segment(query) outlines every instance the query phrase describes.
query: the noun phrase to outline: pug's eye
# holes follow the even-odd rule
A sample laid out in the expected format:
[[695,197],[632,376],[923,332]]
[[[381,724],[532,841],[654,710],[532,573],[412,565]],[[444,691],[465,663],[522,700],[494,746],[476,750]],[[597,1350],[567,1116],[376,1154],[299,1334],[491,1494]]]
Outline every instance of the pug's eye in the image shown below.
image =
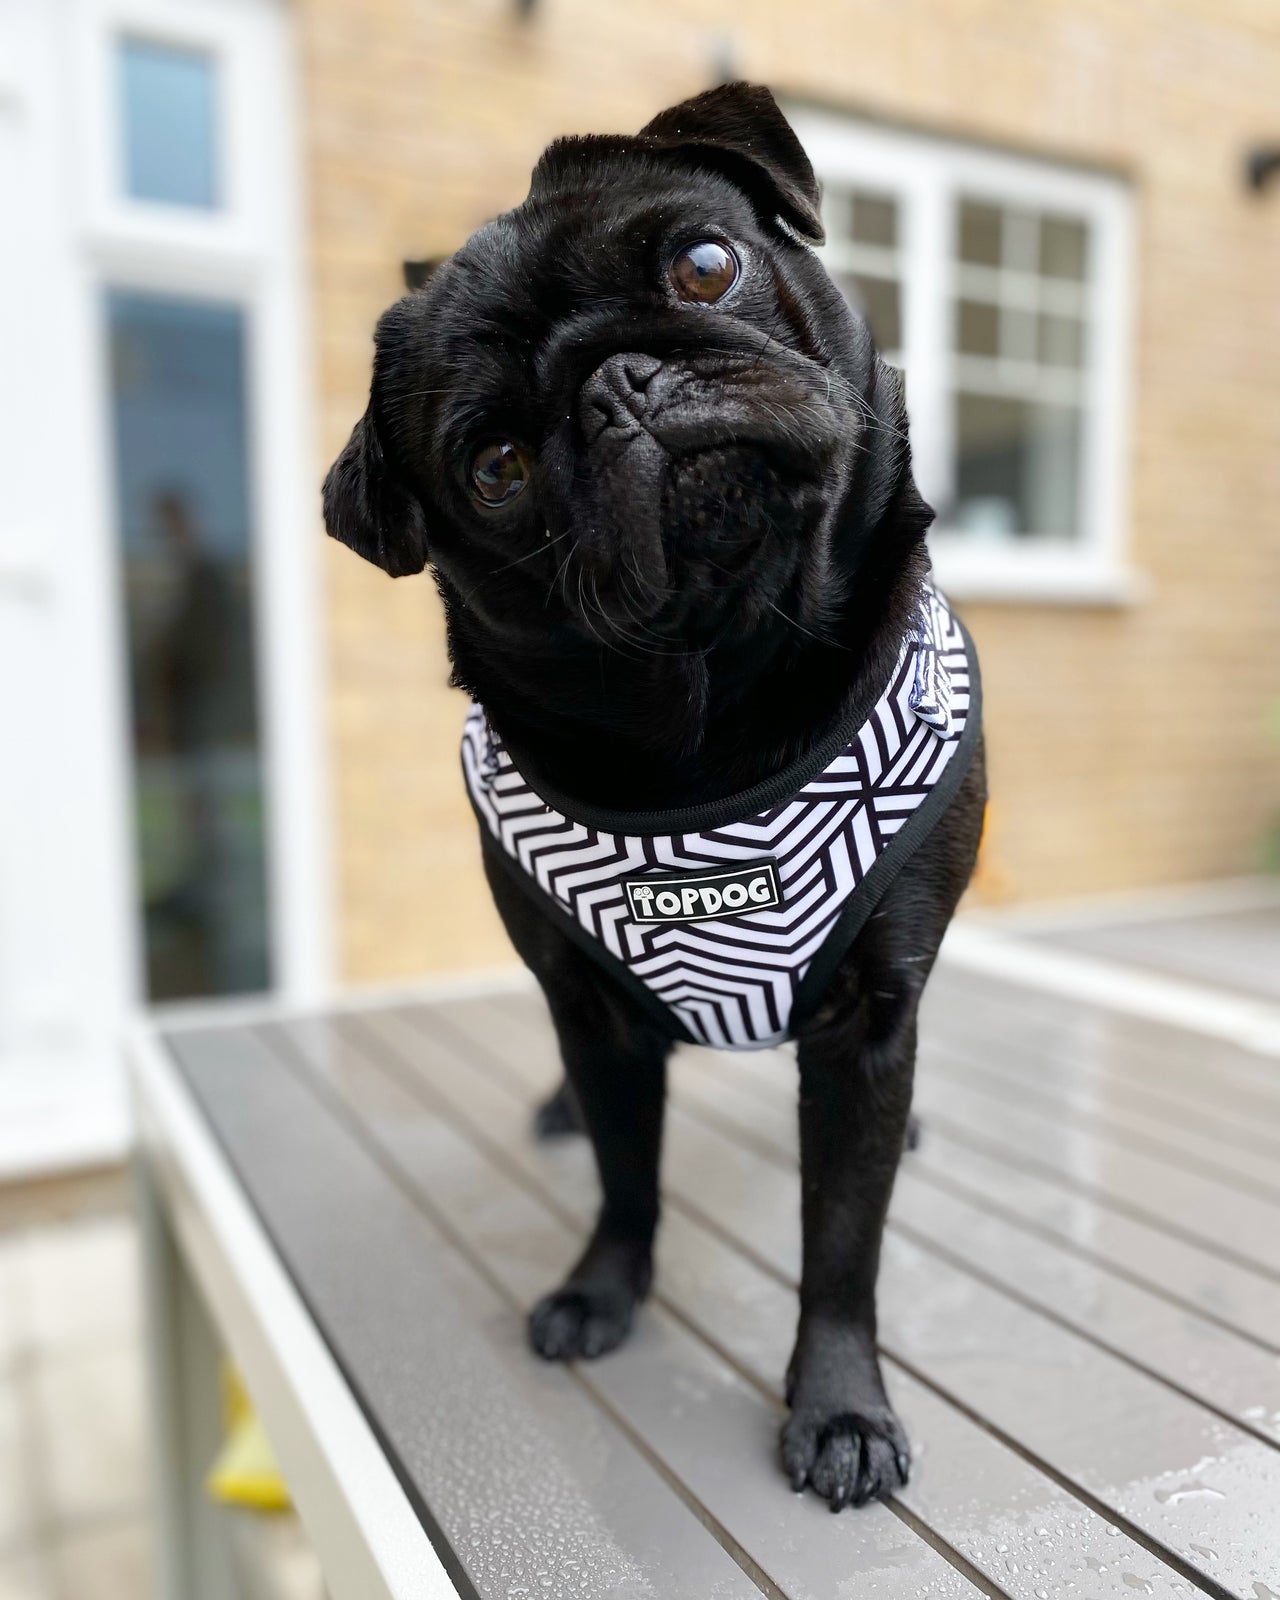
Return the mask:
[[521,449],[509,441],[485,443],[472,458],[470,473],[472,493],[483,504],[490,507],[505,505],[522,493],[528,482],[528,459]]
[[670,267],[670,279],[677,295],[687,301],[708,304],[716,302],[724,296],[737,280],[740,268],[737,258],[729,248],[714,240],[703,240],[687,246],[676,255]]

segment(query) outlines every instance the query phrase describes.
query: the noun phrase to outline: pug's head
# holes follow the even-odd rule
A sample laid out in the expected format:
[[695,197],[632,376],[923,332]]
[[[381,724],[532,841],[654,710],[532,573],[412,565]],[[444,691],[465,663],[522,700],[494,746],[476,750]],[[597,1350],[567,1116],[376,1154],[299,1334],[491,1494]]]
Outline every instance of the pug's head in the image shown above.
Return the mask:
[[[472,688],[475,673],[459,654],[483,653],[486,638],[534,648],[707,648],[784,620],[817,636],[875,565],[906,563],[931,516],[912,487],[899,383],[809,246],[822,240],[818,185],[804,150],[767,89],[732,83],[662,113],[636,136],[571,137],[552,144],[537,165],[526,201],[487,225],[379,321],[370,405],[325,482],[328,531],[395,577],[432,566],[446,599],[459,677]],[[891,523],[893,552],[877,549]]]

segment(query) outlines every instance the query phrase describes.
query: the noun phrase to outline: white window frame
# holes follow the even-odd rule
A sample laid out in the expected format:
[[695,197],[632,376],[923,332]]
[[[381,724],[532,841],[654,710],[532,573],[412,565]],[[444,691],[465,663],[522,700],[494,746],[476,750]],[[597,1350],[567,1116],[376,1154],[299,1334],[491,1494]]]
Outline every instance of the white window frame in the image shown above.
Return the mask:
[[1128,186],[1119,179],[794,105],[787,112],[824,185],[890,194],[898,200],[902,349],[916,476],[926,500],[941,508],[954,502],[953,396],[957,361],[951,327],[957,284],[953,229],[958,196],[1079,216],[1090,228],[1089,266],[1085,283],[1086,335],[1078,537],[1070,541],[1030,538],[1006,542],[986,541],[940,524],[929,537],[938,582],[957,599],[1125,604],[1137,597],[1141,587],[1127,563],[1127,472],[1131,353],[1132,206]]
[[[74,0],[78,117],[74,137],[82,235],[81,339],[98,395],[90,473],[98,548],[108,550],[104,641],[114,666],[111,807],[120,858],[133,866],[115,886],[119,927],[127,931],[133,1005],[146,1001],[145,959],[131,799],[133,783],[120,578],[121,546],[116,519],[105,313],[110,290],[133,290],[236,305],[244,316],[258,704],[265,798],[271,993],[305,1004],[332,987],[332,905],[327,770],[324,754],[317,464],[313,457],[299,156],[296,146],[295,54],[288,9],[270,0]],[[130,37],[207,53],[215,60],[216,205],[207,209],[139,199],[126,194],[118,45]]]

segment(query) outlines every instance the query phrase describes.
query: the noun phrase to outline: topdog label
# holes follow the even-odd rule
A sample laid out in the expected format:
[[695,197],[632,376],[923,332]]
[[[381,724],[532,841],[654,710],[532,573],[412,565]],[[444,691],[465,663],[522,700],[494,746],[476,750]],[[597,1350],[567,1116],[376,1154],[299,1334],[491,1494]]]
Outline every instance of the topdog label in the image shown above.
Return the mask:
[[637,923],[654,924],[686,923],[780,907],[783,903],[776,866],[772,860],[764,859],[709,873],[686,873],[671,877],[648,877],[623,881],[632,919]]

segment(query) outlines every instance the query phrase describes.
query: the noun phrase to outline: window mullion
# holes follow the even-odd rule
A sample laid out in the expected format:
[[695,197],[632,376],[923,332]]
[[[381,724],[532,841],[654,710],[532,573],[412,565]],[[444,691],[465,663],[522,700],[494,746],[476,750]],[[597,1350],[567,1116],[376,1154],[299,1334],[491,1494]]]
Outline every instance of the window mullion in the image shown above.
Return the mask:
[[943,517],[953,497],[954,483],[951,412],[951,277],[950,196],[940,164],[921,161],[915,174],[907,200],[908,236],[905,260],[906,335],[904,347],[908,403],[916,478],[924,496]]

